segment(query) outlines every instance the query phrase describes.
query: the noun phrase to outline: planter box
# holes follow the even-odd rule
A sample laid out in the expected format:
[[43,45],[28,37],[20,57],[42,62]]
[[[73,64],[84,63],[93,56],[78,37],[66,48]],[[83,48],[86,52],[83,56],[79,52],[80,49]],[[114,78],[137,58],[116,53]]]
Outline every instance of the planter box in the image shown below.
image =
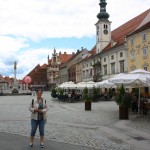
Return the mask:
[[128,108],[125,108],[121,106],[119,106],[119,119],[126,120],[130,119],[129,118]]
[[91,109],[91,101],[85,101],[85,110],[90,111]]

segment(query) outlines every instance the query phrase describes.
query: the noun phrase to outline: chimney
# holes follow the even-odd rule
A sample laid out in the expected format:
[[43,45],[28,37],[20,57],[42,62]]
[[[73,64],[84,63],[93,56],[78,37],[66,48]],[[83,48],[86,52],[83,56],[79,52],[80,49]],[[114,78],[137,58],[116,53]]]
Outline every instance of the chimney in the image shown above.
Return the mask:
[[63,53],[66,55],[66,52]]

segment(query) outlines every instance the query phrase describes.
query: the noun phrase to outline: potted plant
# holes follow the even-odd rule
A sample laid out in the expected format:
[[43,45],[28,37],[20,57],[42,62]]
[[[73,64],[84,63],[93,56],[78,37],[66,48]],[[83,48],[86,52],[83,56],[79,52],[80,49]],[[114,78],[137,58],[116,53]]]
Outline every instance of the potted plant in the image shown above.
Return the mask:
[[62,100],[62,102],[65,98],[64,91],[64,89],[60,88],[58,88],[58,94],[59,92],[58,96],[58,100]]
[[54,98],[58,97],[57,96],[57,91],[54,87],[51,91],[51,96]]
[[86,86],[83,90],[83,99],[85,103],[85,110],[89,110],[87,111],[91,110],[91,98],[88,93],[88,88]]
[[98,99],[99,89],[94,86],[92,89],[93,94],[92,92],[93,96],[92,97],[92,101],[98,101]]
[[123,85],[122,85],[119,90],[118,94],[117,94],[115,99],[117,104],[119,105],[119,119],[124,119],[125,120],[129,119],[129,112],[128,114],[129,110],[130,106],[131,108],[131,98],[132,98],[130,94],[125,92],[125,89]]

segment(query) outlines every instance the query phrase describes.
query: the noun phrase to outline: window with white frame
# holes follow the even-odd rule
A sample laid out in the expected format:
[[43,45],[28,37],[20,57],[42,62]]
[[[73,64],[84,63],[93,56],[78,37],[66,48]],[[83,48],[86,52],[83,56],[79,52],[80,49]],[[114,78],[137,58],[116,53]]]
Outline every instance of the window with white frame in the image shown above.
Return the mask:
[[142,42],[145,42],[146,40],[146,33],[143,33],[142,36]]
[[115,59],[114,58],[114,55],[111,55],[111,60]]
[[132,37],[130,40],[130,45],[133,46],[134,45],[134,41]]
[[104,75],[107,75],[107,65],[104,65]]
[[106,58],[104,58],[104,62],[106,62]]
[[99,31],[97,31],[97,35],[99,35]]
[[132,60],[135,59],[135,53],[136,52],[132,51],[131,50],[130,57]]
[[120,72],[123,73],[124,71],[124,60],[122,61],[120,61]]
[[123,57],[123,52],[120,52],[120,57]]
[[149,56],[148,55],[148,51],[147,47],[144,47],[142,50],[143,57]]
[[90,73],[89,75],[91,78],[92,74],[92,69],[90,69]]
[[83,71],[83,78],[85,78],[85,71]]
[[143,69],[147,71],[148,71],[148,66],[146,65],[144,65]]
[[111,73],[114,74],[115,74],[115,63],[111,63]]
[[86,78],[90,77],[89,76],[88,72],[90,71],[86,70]]
[[147,71],[148,71],[148,67],[149,65],[150,64],[146,63],[143,65],[143,69]]
[[104,24],[104,29],[107,29],[108,28],[107,24]]
[[83,68],[85,68],[85,64],[83,64]]

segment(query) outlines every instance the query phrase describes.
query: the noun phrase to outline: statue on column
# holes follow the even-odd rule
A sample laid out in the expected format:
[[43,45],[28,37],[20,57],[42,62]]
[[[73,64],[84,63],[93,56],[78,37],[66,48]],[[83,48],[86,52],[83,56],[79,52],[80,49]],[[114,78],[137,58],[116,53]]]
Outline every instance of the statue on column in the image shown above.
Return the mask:
[[14,70],[18,69],[17,68],[17,62],[15,60],[14,65]]
[[18,82],[16,78],[16,72],[17,66],[17,62],[15,60],[14,65],[14,80],[12,86],[12,93],[19,93],[18,86]]

